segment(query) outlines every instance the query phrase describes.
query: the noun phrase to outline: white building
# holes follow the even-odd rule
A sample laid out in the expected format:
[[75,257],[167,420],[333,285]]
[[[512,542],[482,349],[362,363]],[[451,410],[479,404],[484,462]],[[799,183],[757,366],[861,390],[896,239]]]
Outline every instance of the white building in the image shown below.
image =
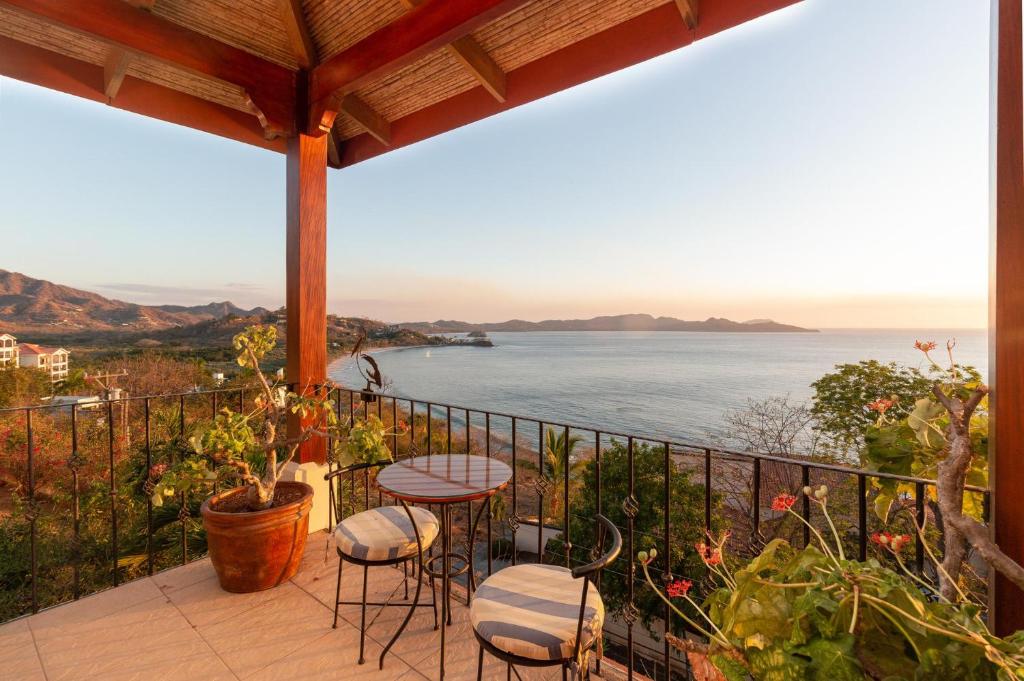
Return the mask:
[[22,343],[18,348],[19,356],[19,366],[40,369],[49,373],[52,382],[57,382],[66,378],[68,374],[68,364],[69,352],[63,348],[49,348],[29,343]]
[[0,367],[8,365],[17,366],[19,361],[19,347],[15,337],[6,333],[0,334]]

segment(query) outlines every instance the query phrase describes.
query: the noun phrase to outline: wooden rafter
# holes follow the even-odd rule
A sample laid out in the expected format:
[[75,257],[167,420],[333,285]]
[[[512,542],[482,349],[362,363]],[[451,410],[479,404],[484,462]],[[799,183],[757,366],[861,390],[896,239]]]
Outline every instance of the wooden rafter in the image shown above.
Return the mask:
[[321,134],[330,130],[344,96],[367,84],[379,76],[412,63],[423,56],[452,42],[524,4],[531,0],[424,0],[424,2],[398,19],[363,39],[316,67],[312,73],[310,93],[309,131]]
[[[504,71],[472,36],[466,35],[448,44],[445,48],[454,57],[475,77],[486,90],[500,102],[504,102],[506,98],[506,79]],[[425,0],[401,0],[407,9],[412,9],[421,4]]]
[[342,144],[339,140],[336,127],[327,135],[328,139],[328,165],[332,168],[336,169],[341,168],[341,152]]
[[315,66],[318,62],[317,50],[310,36],[303,12],[301,0],[277,0],[277,5],[293,51],[301,68],[309,69]]
[[268,140],[255,118],[243,112],[140,79],[127,78],[123,82],[116,99],[109,99],[103,91],[103,67],[9,38],[0,35],[0,75],[93,101],[107,103],[113,107],[275,151],[283,152],[285,148],[283,139]]
[[391,131],[389,122],[361,99],[354,94],[349,94],[341,101],[340,110],[355,121],[368,133],[384,145],[390,145]]
[[696,29],[698,20],[698,4],[699,0],[675,0],[677,8],[688,28],[692,30]]
[[123,82],[132,58],[130,53],[120,48],[114,47],[109,52],[104,64],[103,70],[104,92],[109,99],[115,98]]
[[243,88],[267,120],[271,130],[281,134],[291,134],[295,129],[295,75],[291,70],[139,9],[119,0],[0,0],[0,4],[44,20],[84,33],[117,47],[147,55],[180,68],[231,83]]

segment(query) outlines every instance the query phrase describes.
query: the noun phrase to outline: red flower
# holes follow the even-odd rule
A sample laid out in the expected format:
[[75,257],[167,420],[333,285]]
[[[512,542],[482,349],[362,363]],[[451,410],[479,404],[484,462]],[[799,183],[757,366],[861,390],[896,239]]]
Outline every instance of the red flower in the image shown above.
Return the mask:
[[895,553],[899,553],[912,539],[911,535],[904,534],[900,535],[896,535],[886,532],[875,532],[870,536],[871,541]]
[[771,507],[773,511],[779,511],[783,512],[789,510],[794,504],[796,500],[796,496],[785,493],[781,493],[773,499]]
[[666,592],[670,598],[685,597],[692,586],[692,581],[684,579],[677,579],[666,586]]
[[925,353],[926,353],[936,348],[936,343],[931,341],[924,342],[917,340],[914,345],[915,348]]
[[408,426],[407,422],[403,420],[399,420],[398,424],[400,429],[404,431],[404,430],[408,430]]
[[885,398],[880,398],[866,405],[868,409],[883,414],[895,404],[894,400]]
[[161,464],[155,464],[150,467],[149,474],[150,477],[155,479],[161,477],[166,471],[168,467],[167,464],[159,463]]
[[901,551],[905,545],[911,541],[911,536],[906,534],[901,535],[893,535],[890,540],[890,545],[893,551],[897,553]]
[[703,542],[700,542],[694,545],[702,560],[707,566],[714,566],[722,563],[721,549],[711,546],[709,546]]

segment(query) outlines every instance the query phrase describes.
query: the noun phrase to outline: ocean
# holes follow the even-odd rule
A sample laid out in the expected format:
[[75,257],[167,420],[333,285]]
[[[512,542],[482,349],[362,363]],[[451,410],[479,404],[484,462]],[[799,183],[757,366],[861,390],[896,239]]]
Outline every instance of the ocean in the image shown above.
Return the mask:
[[[913,346],[916,339],[937,341],[940,350],[932,354],[941,362],[946,338],[957,338],[956,360],[987,373],[987,333],[983,330],[826,330],[814,333],[577,332],[491,333],[494,348],[464,347],[417,347],[382,351],[375,355],[389,384],[390,394],[645,436],[703,442],[722,433],[723,415],[730,410],[743,408],[747,400],[787,394],[793,402],[807,400],[814,394],[810,384],[838,364],[869,359],[925,367],[924,357]],[[330,378],[348,386],[363,385],[349,359],[340,359],[329,367]]]

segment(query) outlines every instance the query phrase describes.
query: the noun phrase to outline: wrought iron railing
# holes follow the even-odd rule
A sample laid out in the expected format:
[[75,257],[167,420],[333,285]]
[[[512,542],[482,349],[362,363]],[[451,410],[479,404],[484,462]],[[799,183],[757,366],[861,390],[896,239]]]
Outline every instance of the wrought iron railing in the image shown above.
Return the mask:
[[[353,418],[375,415],[389,425],[407,422],[409,429],[392,429],[391,448],[397,457],[456,452],[501,457],[511,465],[514,478],[482,522],[486,551],[474,569],[481,578],[506,564],[537,560],[572,565],[588,561],[591,513],[605,513],[619,524],[624,540],[624,553],[599,584],[616,606],[606,628],[606,654],[619,660],[631,678],[634,672],[658,679],[686,678],[686,662],[668,646],[664,633],[680,626],[666,606],[653,606],[636,573],[634,558],[640,548],[657,547],[662,580],[679,576],[693,547],[680,545],[709,532],[731,529],[730,549],[751,555],[772,536],[785,536],[798,545],[810,542],[810,529],[786,523],[766,507],[774,493],[827,482],[847,505],[837,509],[847,542],[862,561],[869,555],[869,534],[878,523],[869,512],[876,480],[891,479],[907,485],[902,505],[918,524],[925,519],[934,481],[872,472],[832,463],[738,451],[696,443],[643,436],[506,413],[332,386],[330,390],[339,416]],[[222,406],[245,410],[247,390],[235,388],[120,399],[81,405],[49,405],[0,409],[0,463],[7,489],[0,488],[0,621],[27,614],[205,555],[205,539],[197,517],[200,500],[182,497],[155,509],[149,494],[161,468],[188,454],[188,435],[210,421]],[[805,498],[798,510],[809,523],[822,522]],[[914,555],[916,570],[925,574],[925,553],[919,538]],[[365,505],[388,503],[378,492],[371,496],[368,482],[363,494]],[[989,491],[971,486],[969,492],[980,496],[987,516]],[[553,503],[560,507],[557,519],[549,513]],[[472,514],[465,514],[467,536]]]

